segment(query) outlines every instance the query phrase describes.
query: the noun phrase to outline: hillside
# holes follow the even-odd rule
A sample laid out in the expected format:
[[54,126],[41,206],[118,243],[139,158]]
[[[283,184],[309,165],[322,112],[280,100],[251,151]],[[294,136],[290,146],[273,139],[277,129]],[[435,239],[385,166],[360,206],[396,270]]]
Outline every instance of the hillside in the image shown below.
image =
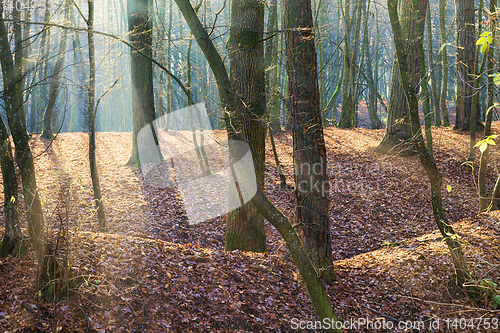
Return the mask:
[[[41,300],[34,285],[35,270],[33,252],[22,258],[0,258],[0,330],[11,332],[266,332],[290,332],[292,319],[317,320],[303,284],[279,234],[268,224],[268,253],[223,252],[225,216],[189,226],[179,191],[174,188],[154,188],[144,183],[141,171],[124,166],[131,150],[131,133],[104,132],[97,134],[97,159],[110,234],[98,233],[88,162],[87,133],[62,133],[53,142],[33,137],[37,179],[49,233],[54,244],[70,244],[60,255],[70,259],[76,283],[72,298],[49,305]],[[445,318],[500,318],[499,311],[493,311],[488,299],[475,306],[455,284],[448,252],[434,223],[430,207],[427,178],[417,159],[380,155],[372,151],[383,136],[383,130],[327,128],[325,132],[330,180],[332,250],[339,279],[326,289],[338,316],[344,321],[363,319],[392,321],[396,326],[423,321],[427,327],[439,317],[441,329],[446,329]],[[478,202],[472,174],[462,165],[468,152],[468,135],[443,128],[433,129],[435,156],[445,180],[443,186],[451,185],[451,192],[443,191],[444,204],[457,233],[461,238],[470,267],[477,277],[500,282],[500,212],[476,215]],[[293,190],[280,190],[271,148],[268,139],[266,167],[266,194],[289,217],[293,216]],[[278,153],[289,185],[293,185],[292,140],[290,132],[276,135]],[[490,191],[494,184],[500,159],[498,149],[493,149],[489,170],[488,184]],[[449,331],[461,331],[449,321]],[[495,123],[493,132],[500,133],[500,123]],[[363,326],[352,331],[365,331]]]

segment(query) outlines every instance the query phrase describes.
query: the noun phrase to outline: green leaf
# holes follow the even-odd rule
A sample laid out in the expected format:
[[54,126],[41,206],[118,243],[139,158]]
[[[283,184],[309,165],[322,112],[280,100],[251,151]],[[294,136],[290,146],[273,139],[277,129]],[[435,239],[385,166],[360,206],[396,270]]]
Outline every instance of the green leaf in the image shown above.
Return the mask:
[[449,193],[452,191],[452,187],[449,185],[448,186],[447,184],[446,189]]
[[490,34],[486,39],[487,43],[490,44],[493,42],[492,36]]
[[491,33],[488,31],[483,32],[481,35],[480,33],[480,37],[489,36],[491,36]]
[[484,45],[482,44],[486,43],[487,39],[484,37],[482,37],[478,39],[476,43],[476,45]]
[[495,85],[499,86],[500,84],[500,75],[497,73],[494,78],[493,81]]
[[487,137],[490,139],[494,139],[498,137],[500,135],[491,135]]
[[14,204],[16,200],[15,196],[12,196],[10,200],[11,203]]
[[485,43],[481,45],[480,52],[483,53],[487,50],[488,46],[488,43]]

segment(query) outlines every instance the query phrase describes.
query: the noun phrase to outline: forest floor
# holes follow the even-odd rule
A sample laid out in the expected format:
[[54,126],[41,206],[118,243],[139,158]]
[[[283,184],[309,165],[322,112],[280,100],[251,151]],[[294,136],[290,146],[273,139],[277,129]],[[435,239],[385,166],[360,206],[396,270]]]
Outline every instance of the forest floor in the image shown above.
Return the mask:
[[[273,227],[266,223],[268,252],[262,255],[238,251],[224,252],[225,215],[190,226],[179,190],[171,187],[157,188],[145,184],[141,171],[125,166],[131,150],[131,133],[97,133],[97,159],[109,233],[98,233],[88,162],[87,133],[66,133],[58,135],[53,142],[34,137],[32,141],[39,189],[50,239],[58,256],[69,259],[75,283],[71,290],[71,297],[52,304],[43,301],[35,284],[36,268],[32,251],[22,258],[0,258],[0,332],[291,332],[298,321],[318,320],[298,271],[287,255],[286,245]],[[492,325],[500,320],[500,312],[493,309],[491,297],[475,305],[455,283],[449,253],[433,220],[429,201],[428,180],[417,158],[380,155],[372,150],[382,138],[384,130],[326,128],[325,133],[330,181],[330,216],[333,257],[338,279],[326,289],[337,315],[353,331],[410,331],[423,323],[426,331],[486,331],[486,317]],[[478,278],[500,282],[500,213],[477,214],[478,201],[472,173],[463,165],[468,151],[468,134],[442,129],[433,129],[435,158],[444,176],[443,201],[450,220],[462,242],[470,268]],[[271,148],[268,139],[266,166],[266,194],[289,218],[293,216],[293,190],[280,190]],[[292,140],[290,132],[276,134],[277,149],[288,184],[293,185]],[[493,147],[488,172],[488,186],[490,191],[494,184],[500,159],[499,149]],[[495,123],[493,132],[500,133],[500,123]],[[451,185],[451,193],[444,188]]]

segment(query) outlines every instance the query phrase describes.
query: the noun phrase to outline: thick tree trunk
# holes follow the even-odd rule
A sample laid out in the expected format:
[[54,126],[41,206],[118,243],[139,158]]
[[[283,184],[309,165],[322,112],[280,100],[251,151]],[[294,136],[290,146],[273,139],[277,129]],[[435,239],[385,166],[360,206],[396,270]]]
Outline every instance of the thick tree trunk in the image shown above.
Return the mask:
[[314,33],[310,0],[287,0],[285,4],[285,19],[287,66],[287,72],[289,80],[289,89],[293,120],[293,145],[295,173],[295,213],[294,222],[306,250],[326,281],[332,281],[335,277],[332,261],[329,215],[329,181],[327,173],[327,159],[322,125],[318,83]]
[[[152,123],[155,119],[155,106],[153,86],[153,73],[152,62],[144,56],[133,49],[131,55],[132,104],[132,113],[133,123],[132,142],[133,144],[132,153],[127,165],[136,166],[140,165],[137,137],[140,130],[144,127]],[[152,56],[152,31],[149,13],[149,0],[128,0],[127,4],[129,35],[130,44],[135,47],[148,56]],[[153,132],[155,143],[158,144],[156,131]],[[146,149],[157,149],[157,147],[140,147]],[[159,156],[155,153],[150,156]]]
[[456,27],[457,31],[456,38],[456,61],[457,65],[456,100],[455,110],[456,114],[456,119],[454,129],[459,130],[469,130],[469,117],[472,109],[473,89],[475,53],[475,30],[474,1],[470,0],[455,0]]
[[18,188],[17,177],[12,152],[12,148],[7,129],[2,118],[0,120],[0,167],[2,172],[4,193],[4,213],[5,229],[3,237],[0,243],[0,257],[6,257],[7,255],[20,256],[25,253],[26,248],[20,228],[20,223],[18,209]]
[[[231,10],[231,27],[230,38],[227,45],[229,54],[231,86],[242,101],[247,106],[236,111],[242,125],[242,136],[249,145],[251,150],[256,176],[257,185],[260,190],[264,191],[265,153],[265,139],[267,126],[264,120],[266,110],[264,54],[263,42],[264,18],[264,4],[259,0],[233,0]],[[251,202],[248,202],[227,214],[225,250],[230,251],[237,249],[248,251],[261,252],[267,252],[265,229],[263,217]]]

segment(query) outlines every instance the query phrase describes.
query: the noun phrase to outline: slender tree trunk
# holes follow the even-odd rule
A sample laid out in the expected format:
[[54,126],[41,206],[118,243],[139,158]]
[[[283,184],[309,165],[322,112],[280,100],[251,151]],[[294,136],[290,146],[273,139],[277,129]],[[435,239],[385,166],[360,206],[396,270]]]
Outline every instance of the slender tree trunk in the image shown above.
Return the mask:
[[[237,110],[237,117],[241,117],[243,136],[250,147],[252,153],[258,189],[264,191],[265,153],[265,146],[266,124],[264,120],[266,108],[265,76],[263,39],[264,23],[264,4],[259,0],[233,0],[231,7],[231,30],[228,46],[231,86],[247,107]],[[237,249],[256,252],[267,252],[265,228],[263,217],[251,202],[248,202],[227,214],[225,250],[230,251]]]
[[293,120],[293,133],[295,180],[295,210],[294,223],[306,250],[326,281],[331,282],[335,277],[332,261],[329,215],[329,181],[327,173],[327,159],[321,117],[315,46],[315,41],[310,0],[286,0],[285,5],[285,19],[287,66],[287,72],[289,80],[289,88]]
[[[52,72],[52,76],[50,81],[49,98],[43,116],[43,126],[40,138],[53,138],[54,134],[52,128],[52,120],[56,101],[59,90],[60,83],[65,60],[67,41],[67,37],[69,33],[69,29],[62,29],[59,49],[58,58]],[[65,23],[69,22],[69,15],[71,2],[67,0],[64,5],[64,21]]]
[[267,112],[269,120],[269,126],[275,131],[280,131],[281,127],[279,117],[279,98],[276,93],[278,90],[278,47],[277,49],[279,35],[272,37],[270,37],[278,31],[278,11],[277,0],[271,0],[269,5],[267,27],[268,36],[265,38],[270,38],[265,43],[265,59],[266,81],[266,92]]
[[434,113],[434,122],[436,127],[441,127],[440,105],[438,100],[438,96],[436,84],[436,70],[435,66],[433,49],[432,20],[430,8],[430,5],[428,5],[427,10],[427,32],[428,48],[427,46],[429,68],[430,72],[431,87],[432,101]]
[[[497,179],[493,192],[491,203],[488,197],[488,193],[486,183],[486,169],[489,157],[489,144],[485,151],[481,154],[480,165],[478,173],[478,183],[480,202],[480,212],[484,211],[491,206],[492,211],[500,209],[500,182],[500,175]],[[493,77],[487,76],[487,111],[485,117],[486,118],[483,138],[486,138],[491,135],[491,125],[493,118],[493,113],[497,110],[494,107],[494,98],[495,92],[493,80]],[[487,54],[487,73],[489,74],[493,72],[495,65],[494,55],[495,49],[496,32],[497,24],[496,20],[491,20],[488,29],[492,34],[492,39],[493,43],[488,47]],[[490,0],[489,6],[490,12],[496,12],[497,0]]]
[[[447,217],[442,205],[441,187],[442,183],[442,176],[438,169],[434,159],[427,149],[423,139],[418,108],[418,100],[412,82],[410,74],[410,67],[406,55],[403,35],[397,9],[396,0],[388,0],[388,7],[398,61],[398,67],[400,71],[402,85],[408,101],[411,119],[411,126],[415,148],[421,162],[429,178],[430,184],[430,195],[434,218],[439,229],[448,247],[453,262],[458,285],[463,286],[468,282],[472,280],[460,243]],[[420,43],[421,52],[421,60],[423,60],[423,47]],[[418,5],[416,0],[412,0],[416,8]],[[419,26],[418,30],[423,34],[423,28]]]
[[[348,0],[344,6],[344,20],[345,26],[344,49],[344,53],[343,66],[344,64],[342,91],[342,106],[339,124],[340,128],[348,128],[355,127],[356,109],[357,98],[356,93],[356,78],[357,54],[359,47],[359,39],[361,23],[361,2],[357,2],[353,13],[353,17],[350,16],[350,4]],[[350,35],[354,26],[354,31],[353,42],[351,42]],[[355,24],[353,27],[352,20],[355,20]]]
[[[26,128],[23,95],[23,91],[20,85],[22,73],[22,64],[23,60],[20,52],[16,52],[13,59],[10,48],[8,35],[3,20],[0,20],[0,62],[2,69],[4,88],[3,93],[7,117],[15,147],[15,157],[21,172],[22,185],[30,238],[40,270],[38,279],[39,285],[47,299],[53,300],[57,297],[55,293],[59,282],[60,268],[45,239],[44,224],[42,206],[37,187],[33,157],[29,144],[29,136]],[[16,46],[17,50],[22,43],[19,32],[21,28],[19,11],[15,10],[13,12]],[[3,17],[3,6],[0,4],[0,17]]]
[[364,39],[363,43],[366,50],[365,51],[369,59],[366,63],[366,73],[368,89],[369,89],[368,96],[368,110],[370,121],[370,129],[379,129],[383,128],[382,122],[380,120],[377,113],[376,99],[377,87],[376,88],[373,72],[370,49],[369,36],[368,29],[369,7],[369,3],[367,9],[364,5],[365,20]]
[[93,28],[94,30],[94,0],[87,0],[88,6],[88,16],[87,20],[89,52],[89,69],[90,67],[89,79],[87,91],[88,95],[89,148],[89,160],[94,197],[95,204],[97,209],[99,227],[101,232],[107,232],[104,205],[101,193],[96,159],[95,126],[96,111],[95,98],[95,80],[96,76],[95,63],[95,50]]
[[[442,87],[440,95],[440,105],[443,116],[443,124],[445,127],[450,126],[448,108],[447,104],[448,86],[448,63],[447,48],[444,46],[441,52],[442,68]],[[440,44],[443,45],[447,43],[446,30],[446,0],[439,0],[439,11],[440,33]]]

